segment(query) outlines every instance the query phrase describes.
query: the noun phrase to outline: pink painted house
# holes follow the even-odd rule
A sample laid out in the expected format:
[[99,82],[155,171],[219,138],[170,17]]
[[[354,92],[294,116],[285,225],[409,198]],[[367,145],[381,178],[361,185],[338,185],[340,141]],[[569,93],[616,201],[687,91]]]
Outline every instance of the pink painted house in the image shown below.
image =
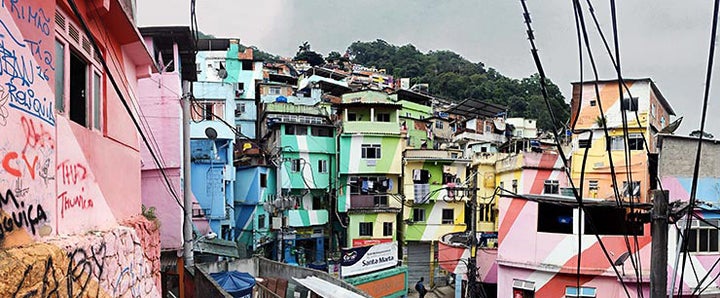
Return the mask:
[[182,185],[182,112],[181,101],[184,91],[182,85],[183,81],[195,81],[195,57],[191,49],[192,37],[189,27],[149,27],[140,29],[148,48],[152,53],[161,71],[138,81],[140,115],[144,117],[144,132],[154,137],[153,150],[159,155],[162,165],[160,167],[155,163],[146,147],[141,147],[142,175],[142,191],[143,205],[147,208],[154,208],[156,215],[161,223],[161,247],[163,251],[177,251],[182,249],[182,232],[183,210],[168,189],[161,171],[162,167],[181,203],[184,192]]
[[[0,54],[3,62],[0,68],[0,170],[0,248],[5,256],[0,275],[10,277],[0,289],[0,297],[31,296],[49,289],[70,295],[158,297],[160,288],[158,238],[149,222],[141,217],[141,144],[132,120],[138,105],[138,79],[149,77],[157,69],[134,23],[133,1],[35,0],[13,0],[0,3]],[[40,274],[40,268],[44,268],[45,278],[30,281],[23,276]],[[81,275],[70,269],[83,263]],[[90,263],[91,257],[101,261]],[[29,259],[17,256],[32,255]],[[82,284],[73,283],[81,278]]]

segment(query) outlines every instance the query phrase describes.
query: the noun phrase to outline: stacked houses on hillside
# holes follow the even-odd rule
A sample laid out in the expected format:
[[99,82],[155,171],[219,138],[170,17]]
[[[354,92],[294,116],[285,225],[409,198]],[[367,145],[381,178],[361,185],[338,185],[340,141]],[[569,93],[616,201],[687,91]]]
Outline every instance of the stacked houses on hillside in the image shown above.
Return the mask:
[[[301,61],[258,61],[234,39],[201,40],[196,58],[197,82],[192,84],[192,191],[197,202],[193,208],[196,250],[201,253],[200,260],[261,256],[288,264],[330,272],[377,298],[406,296],[411,284],[423,277],[433,286],[454,282],[459,287],[467,283],[467,259],[475,258],[478,281],[485,291],[517,297],[549,296],[617,292],[622,288],[613,278],[611,263],[632,272],[628,260],[645,260],[648,256],[649,228],[641,224],[630,227],[639,242],[627,250],[617,224],[604,223],[626,219],[627,211],[613,207],[616,201],[611,186],[618,186],[618,200],[639,205],[647,203],[657,170],[657,133],[669,124],[672,109],[650,79],[629,80],[634,98],[594,97],[593,83],[574,84],[571,125],[557,148],[547,132],[539,130],[535,119],[507,118],[514,113],[506,107],[475,99],[453,101],[428,94],[426,86],[410,86],[407,79],[396,79],[382,71],[357,65],[311,66]],[[588,280],[580,289],[569,284],[578,253],[573,246],[579,236],[586,245],[580,272]],[[594,248],[596,232],[617,255],[610,262]],[[637,112],[639,121],[630,121],[627,136],[620,124],[621,113]],[[579,217],[574,192],[587,198],[586,215]],[[615,81],[599,82],[602,90],[617,88]],[[629,146],[632,161],[625,167],[624,146]],[[604,222],[588,229],[588,216]],[[609,171],[608,156],[615,158],[614,174]],[[200,236],[209,232],[219,235],[215,240]],[[600,103],[604,109],[605,120],[598,120]],[[477,252],[470,249],[471,238],[479,244]],[[565,164],[560,153],[564,153],[572,163]],[[588,160],[582,162],[587,148]],[[529,248],[536,253],[522,253]],[[636,291],[646,291],[643,284]]]

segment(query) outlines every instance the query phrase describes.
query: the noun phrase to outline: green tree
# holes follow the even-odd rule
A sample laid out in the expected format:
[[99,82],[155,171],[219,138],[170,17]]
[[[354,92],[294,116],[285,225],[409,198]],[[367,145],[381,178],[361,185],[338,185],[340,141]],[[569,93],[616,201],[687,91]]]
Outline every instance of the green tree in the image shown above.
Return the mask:
[[325,63],[325,59],[319,54],[311,50],[311,46],[307,40],[298,46],[298,51],[293,59],[293,60],[298,61],[306,61],[312,66],[321,65]]

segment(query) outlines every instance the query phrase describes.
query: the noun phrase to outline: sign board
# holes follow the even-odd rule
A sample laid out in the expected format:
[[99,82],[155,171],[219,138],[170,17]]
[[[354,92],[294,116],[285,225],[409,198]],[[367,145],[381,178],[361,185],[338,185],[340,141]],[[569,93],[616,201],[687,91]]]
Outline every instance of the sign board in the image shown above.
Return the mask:
[[352,276],[387,268],[397,265],[398,260],[397,257],[398,253],[397,242],[391,242],[368,246],[360,247],[342,250],[341,265],[341,277],[347,277]]
[[382,239],[353,239],[352,242],[352,247],[370,246],[373,245],[392,242],[392,238],[386,238]]
[[406,292],[406,272],[401,272],[401,273],[362,284],[354,285],[359,289],[373,297],[386,297],[395,294],[399,292]]
[[400,81],[401,89],[408,90],[410,89],[410,78],[401,78]]

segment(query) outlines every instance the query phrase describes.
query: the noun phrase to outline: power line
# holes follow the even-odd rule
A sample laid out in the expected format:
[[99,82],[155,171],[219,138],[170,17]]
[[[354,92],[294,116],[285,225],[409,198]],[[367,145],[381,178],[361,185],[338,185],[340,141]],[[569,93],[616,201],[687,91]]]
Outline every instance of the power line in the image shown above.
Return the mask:
[[[696,202],[701,153],[708,105],[714,58],[718,19],[718,13],[720,6],[720,0],[715,0],[714,7],[712,25],[712,30],[710,38],[710,43],[704,93],[702,110],[701,114],[700,133],[698,140],[697,150],[694,164],[693,177],[691,184],[691,189],[689,205],[685,230],[688,234],[690,230],[689,221],[691,218]],[[682,295],[683,282],[684,276],[684,271],[682,269],[679,284],[678,295]],[[684,269],[688,254],[687,252],[683,254],[682,263],[682,267]],[[687,250],[687,239],[683,239],[682,245],[685,250]],[[677,271],[677,266],[674,271]]]

